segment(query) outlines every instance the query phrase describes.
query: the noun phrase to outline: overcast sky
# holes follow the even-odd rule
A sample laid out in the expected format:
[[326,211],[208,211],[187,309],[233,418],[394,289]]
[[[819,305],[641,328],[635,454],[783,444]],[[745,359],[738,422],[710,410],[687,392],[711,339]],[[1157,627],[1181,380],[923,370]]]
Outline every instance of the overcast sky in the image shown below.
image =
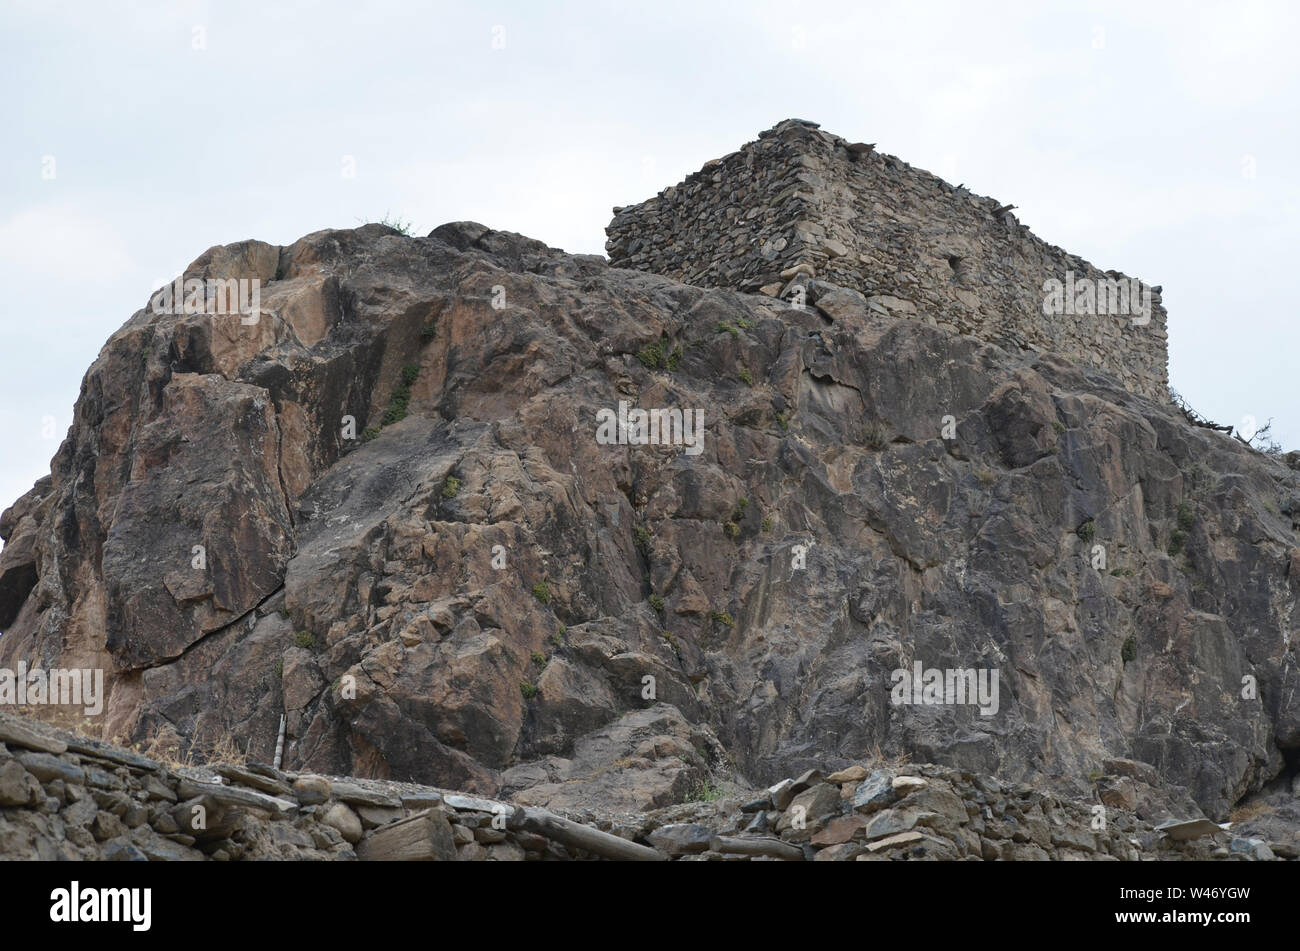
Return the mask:
[[1292,282],[1300,247],[1298,6],[1286,3],[796,3],[647,2],[640,12],[610,3],[142,3],[0,0],[0,375],[0,509],[42,476],[68,427],[82,375],[109,335],[206,248],[251,237],[283,245],[316,230],[399,216],[424,234],[445,221],[472,219],[574,252],[601,253],[612,206],[638,202],[787,117],[805,118],[1010,204],[1037,235],[1093,262],[1162,285],[1169,316],[1171,382],[1203,413],[1222,422],[1272,418],[1285,448],[1300,448],[1300,326]]

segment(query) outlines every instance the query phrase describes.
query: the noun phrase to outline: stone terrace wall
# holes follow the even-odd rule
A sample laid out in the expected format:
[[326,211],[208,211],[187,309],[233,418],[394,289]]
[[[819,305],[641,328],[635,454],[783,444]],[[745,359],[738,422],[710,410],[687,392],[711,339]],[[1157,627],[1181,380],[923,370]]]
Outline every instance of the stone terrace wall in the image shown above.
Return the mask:
[[802,120],[786,120],[738,151],[708,163],[683,182],[638,205],[618,208],[608,229],[607,251],[613,266],[654,272],[692,284],[780,294],[801,263],[818,279],[858,290],[883,312],[919,319],[954,332],[970,334],[1011,349],[1054,351],[1081,365],[1103,369],[1119,378],[1130,391],[1158,399],[1167,399],[1166,314],[1154,289],[1149,323],[1135,324],[1131,316],[1043,315],[1044,282],[1053,279],[1128,280],[1116,271],[1103,272],[1081,259],[1035,237],[994,199],[977,196],[868,146],[849,143]]

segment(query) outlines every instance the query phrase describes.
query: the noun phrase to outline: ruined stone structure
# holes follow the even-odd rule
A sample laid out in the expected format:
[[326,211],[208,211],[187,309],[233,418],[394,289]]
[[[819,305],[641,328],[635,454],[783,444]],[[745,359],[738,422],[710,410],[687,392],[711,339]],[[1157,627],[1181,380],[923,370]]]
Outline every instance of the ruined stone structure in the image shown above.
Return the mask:
[[[999,201],[978,196],[862,143],[850,143],[802,120],[786,120],[734,153],[712,161],[682,182],[639,204],[618,209],[607,230],[609,259],[614,266],[653,272],[701,286],[735,288],[789,297],[797,273],[862,292],[874,309],[983,339],[1011,350],[1053,351],[1081,365],[1112,373],[1132,392],[1164,400],[1167,392],[1166,316],[1157,289],[1145,286],[1128,301],[1109,299],[1104,290],[1127,292],[1138,283],[1114,271],[1103,272],[1078,257],[1033,236]],[[1103,290],[1093,302],[1080,295],[1045,315],[1046,283],[1054,280],[1079,295]],[[1143,301],[1150,303],[1148,314],[1137,313]]]

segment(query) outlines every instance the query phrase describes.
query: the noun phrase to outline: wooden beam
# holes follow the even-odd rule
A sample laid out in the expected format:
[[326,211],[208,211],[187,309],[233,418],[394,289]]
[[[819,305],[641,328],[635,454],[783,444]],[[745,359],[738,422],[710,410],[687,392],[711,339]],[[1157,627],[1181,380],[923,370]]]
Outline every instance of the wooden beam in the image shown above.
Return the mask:
[[619,861],[667,861],[668,856],[657,850],[588,826],[573,822],[542,809],[527,807],[516,807],[507,822],[509,828],[538,834],[567,846]]

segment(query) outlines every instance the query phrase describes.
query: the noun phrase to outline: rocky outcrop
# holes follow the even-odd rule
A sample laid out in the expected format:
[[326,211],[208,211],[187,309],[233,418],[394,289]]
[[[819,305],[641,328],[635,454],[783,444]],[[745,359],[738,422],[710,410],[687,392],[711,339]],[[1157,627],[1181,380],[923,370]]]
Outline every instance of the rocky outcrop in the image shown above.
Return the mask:
[[[1300,729],[1295,652],[1300,588],[1300,475],[1283,463],[1188,422],[1165,402],[1137,397],[1110,375],[1045,352],[1014,351],[875,309],[860,293],[805,276],[806,306],[619,269],[479,225],[458,222],[418,239],[381,226],[316,233],[282,249],[254,242],[209,250],[186,275],[263,280],[261,321],[245,326],[238,315],[137,313],[111,338],[90,369],[51,474],[0,518],[0,604],[11,617],[0,640],[0,664],[105,668],[110,688],[101,734],[199,756],[226,737],[251,760],[272,761],[281,714],[287,718],[284,771],[413,781],[550,809],[646,812],[678,804],[725,780],[761,787],[812,768],[832,770],[904,756],[1062,797],[1113,803],[1149,823],[1227,814],[1295,771]],[[598,412],[623,408],[702,410],[703,447],[598,443]],[[992,714],[969,704],[894,704],[895,670],[996,670],[1001,694]]]

